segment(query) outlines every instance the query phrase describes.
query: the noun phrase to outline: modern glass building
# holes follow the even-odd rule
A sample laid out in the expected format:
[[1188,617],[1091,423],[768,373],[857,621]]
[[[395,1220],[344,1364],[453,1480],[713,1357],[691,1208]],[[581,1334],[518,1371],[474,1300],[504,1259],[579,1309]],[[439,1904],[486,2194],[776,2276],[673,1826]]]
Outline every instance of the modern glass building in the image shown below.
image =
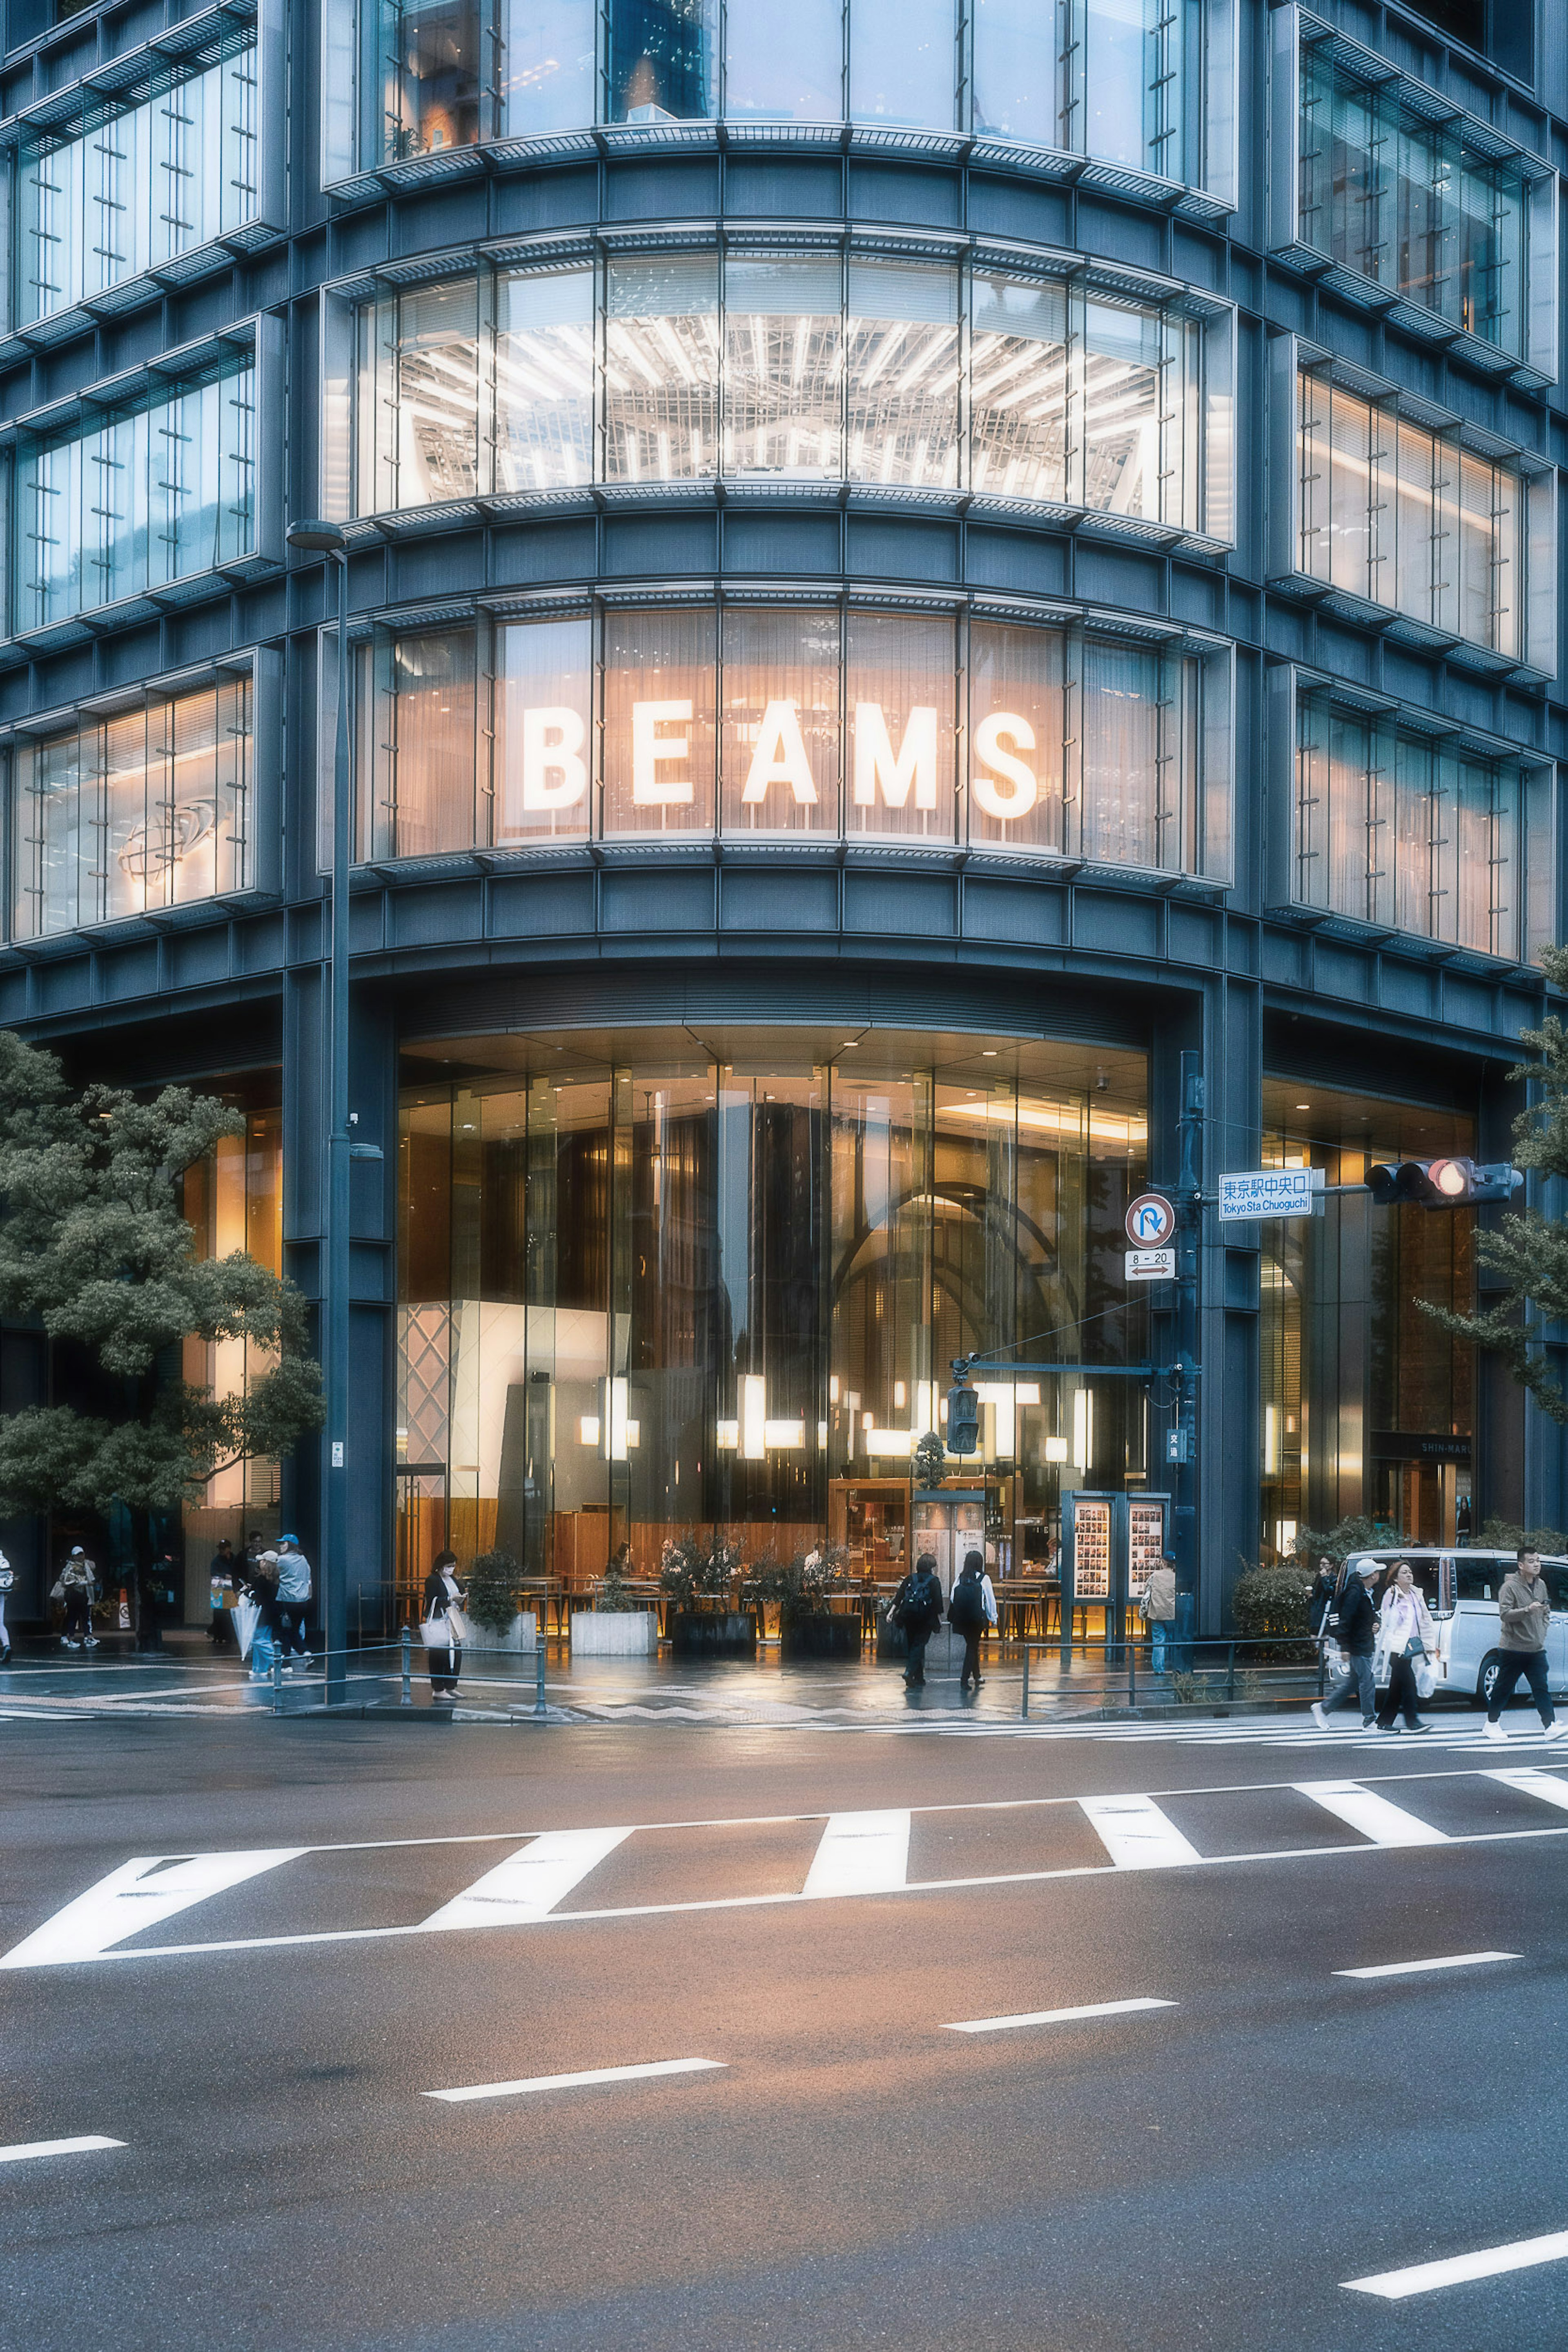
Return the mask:
[[[496,1545],[574,1591],[623,1542],[644,1570],[684,1527],[731,1527],[753,1554],[839,1542],[869,1569],[908,1556],[921,1436],[942,1436],[951,1358],[981,1351],[982,1452],[962,1473],[1001,1565],[1046,1559],[1073,1492],[1166,1494],[1202,1624],[1220,1626],[1239,1566],[1353,1512],[1433,1542],[1497,1517],[1568,1519],[1563,1437],[1484,1362],[1435,1337],[1414,1303],[1474,1297],[1473,1220],[1335,1193],[1312,1220],[1203,1227],[1190,1328],[1170,1284],[1127,1281],[1124,1214],[1138,1191],[1176,1181],[1184,1074],[1201,1076],[1203,1172],[1307,1163],[1351,1187],[1378,1156],[1507,1155],[1518,1032],[1549,1007],[1538,957],[1565,932],[1558,761],[1568,748],[1556,464],[1568,425],[1557,158],[1568,142],[1568,55],[1544,0],[4,0],[5,278],[0,301],[0,1021],[58,1049],[81,1078],[201,1084],[245,1109],[247,1136],[186,1182],[200,1248],[252,1247],[319,1299],[324,1274],[328,893],[340,656],[333,583],[285,530],[320,515],[348,540],[353,1132],[351,1274],[350,1622],[393,1622],[436,1548]],[[324,1468],[316,1447],[218,1479],[184,1527],[193,1617],[214,1535],[291,1525],[316,1547]],[[6,1401],[48,1392],[42,1339],[4,1334]],[[5,1538],[36,1601],[64,1522]],[[1190,1416],[1170,1370],[1181,1348],[1198,1367]]]

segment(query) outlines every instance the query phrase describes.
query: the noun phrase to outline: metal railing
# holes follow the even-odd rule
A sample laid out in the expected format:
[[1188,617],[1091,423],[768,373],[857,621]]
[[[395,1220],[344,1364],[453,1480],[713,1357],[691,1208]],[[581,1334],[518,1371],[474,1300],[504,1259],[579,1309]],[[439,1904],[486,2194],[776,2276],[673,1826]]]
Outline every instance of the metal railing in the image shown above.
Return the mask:
[[[1229,1639],[1188,1636],[1166,1639],[1164,1667],[1155,1669],[1152,1650],[1127,1637],[1026,1639],[1019,1645],[1022,1654],[1021,1717],[1030,1718],[1031,1699],[1047,1687],[1053,1698],[1089,1696],[1098,1690],[1103,1700],[1134,1708],[1155,1701],[1228,1705],[1252,1698],[1322,1697],[1326,1667],[1321,1649],[1312,1642],[1283,1637]],[[1051,1657],[1059,1670],[1045,1683],[1037,1672],[1031,1689],[1030,1657],[1035,1652]],[[1079,1652],[1100,1660],[1100,1673],[1075,1671],[1072,1661]]]

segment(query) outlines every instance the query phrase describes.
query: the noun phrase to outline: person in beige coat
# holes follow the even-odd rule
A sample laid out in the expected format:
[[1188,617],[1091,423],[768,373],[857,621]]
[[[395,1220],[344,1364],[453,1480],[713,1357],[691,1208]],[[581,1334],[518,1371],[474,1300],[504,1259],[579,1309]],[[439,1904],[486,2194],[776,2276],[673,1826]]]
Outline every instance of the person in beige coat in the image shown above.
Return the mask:
[[1508,1738],[1500,1720],[1502,1708],[1511,1699],[1521,1673],[1526,1675],[1545,1738],[1557,1738],[1567,1727],[1556,1724],[1549,1687],[1546,1644],[1552,1603],[1537,1551],[1521,1548],[1515,1568],[1504,1580],[1500,1591],[1500,1668],[1490,1701],[1485,1735],[1499,1742]]
[[1140,1611],[1151,1629],[1151,1669],[1157,1675],[1166,1671],[1167,1646],[1173,1636],[1176,1608],[1176,1564],[1174,1555],[1163,1554],[1160,1564],[1151,1570],[1139,1602]]
[[1376,1719],[1378,1730],[1396,1734],[1401,1728],[1396,1718],[1401,1711],[1411,1733],[1427,1732],[1431,1727],[1418,1717],[1417,1662],[1437,1654],[1437,1632],[1408,1562],[1399,1562],[1382,1600],[1379,1641],[1388,1664],[1388,1688]]

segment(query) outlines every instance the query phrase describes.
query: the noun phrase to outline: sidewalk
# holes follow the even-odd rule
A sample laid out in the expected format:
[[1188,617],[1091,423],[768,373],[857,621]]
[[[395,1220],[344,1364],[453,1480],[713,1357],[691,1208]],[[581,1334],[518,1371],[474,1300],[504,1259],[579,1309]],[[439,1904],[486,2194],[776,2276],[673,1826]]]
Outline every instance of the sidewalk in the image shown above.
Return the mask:
[[[559,1724],[654,1723],[821,1727],[1019,1720],[1022,1702],[1022,1653],[1017,1645],[991,1643],[981,1691],[961,1695],[957,1683],[963,1646],[942,1629],[930,1643],[924,1689],[906,1691],[897,1664],[814,1663],[783,1665],[774,1646],[765,1645],[755,1660],[696,1664],[669,1658],[573,1661],[566,1644],[551,1641],[546,1648],[545,1720]],[[163,1655],[64,1653],[41,1642],[21,1647],[13,1668],[0,1674],[0,1720],[103,1714],[225,1716],[323,1711],[325,1681],[320,1664],[284,1676],[280,1690],[251,1680],[232,1653],[213,1653],[200,1631],[175,1633]],[[455,1707],[433,1706],[423,1646],[411,1647],[410,1708],[402,1707],[400,1646],[393,1644],[350,1652],[347,1673],[347,1711],[423,1715],[463,1722],[539,1721],[535,1653],[467,1652]],[[1065,1674],[1056,1653],[1034,1650],[1030,1662],[1030,1718],[1045,1721],[1129,1714],[1124,1675],[1082,1658]],[[1176,1708],[1177,1695],[1169,1677],[1155,1678],[1139,1667],[1136,1712],[1139,1717]],[[1278,1701],[1243,1688],[1228,1704],[1231,1710],[1273,1709]],[[1205,1712],[1226,1708],[1224,1687],[1208,1683],[1202,1696]]]

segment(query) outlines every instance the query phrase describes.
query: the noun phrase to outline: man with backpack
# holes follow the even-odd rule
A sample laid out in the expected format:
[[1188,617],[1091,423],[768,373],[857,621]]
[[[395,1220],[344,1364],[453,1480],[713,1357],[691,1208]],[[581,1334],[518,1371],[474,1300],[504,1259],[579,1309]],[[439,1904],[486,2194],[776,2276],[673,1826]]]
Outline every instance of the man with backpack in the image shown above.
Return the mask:
[[921,1553],[914,1569],[899,1585],[889,1613],[892,1621],[904,1632],[907,1648],[907,1661],[904,1679],[908,1688],[924,1687],[925,1647],[943,1616],[943,1595],[934,1554]]
[[948,1622],[964,1642],[964,1658],[960,1679],[960,1692],[967,1690],[971,1682],[977,1692],[983,1679],[979,1672],[979,1643],[992,1621],[987,1603],[987,1580],[983,1556],[977,1550],[968,1551],[948,1604]]
[[1345,1671],[1322,1703],[1314,1703],[1312,1712],[1318,1729],[1327,1731],[1329,1713],[1349,1703],[1353,1695],[1359,1695],[1364,1729],[1372,1730],[1375,1720],[1376,1698],[1373,1658],[1379,1619],[1368,1589],[1381,1572],[1378,1561],[1365,1557],[1353,1564],[1339,1592],[1332,1598],[1322,1620],[1323,1633],[1336,1642],[1344,1657]]

